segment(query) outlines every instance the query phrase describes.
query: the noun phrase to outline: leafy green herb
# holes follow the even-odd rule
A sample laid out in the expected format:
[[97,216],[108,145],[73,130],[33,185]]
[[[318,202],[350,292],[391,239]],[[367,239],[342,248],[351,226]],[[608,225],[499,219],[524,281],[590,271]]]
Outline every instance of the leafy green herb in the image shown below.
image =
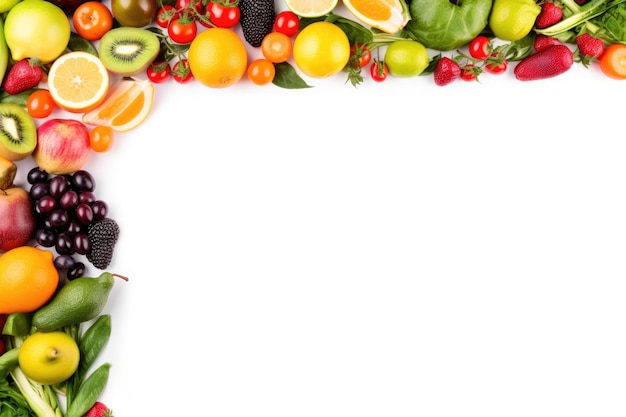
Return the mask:
[[311,88],[311,86],[306,83],[304,79],[301,78],[291,64],[286,62],[274,64],[276,70],[274,79],[272,83],[282,88],[291,89]]

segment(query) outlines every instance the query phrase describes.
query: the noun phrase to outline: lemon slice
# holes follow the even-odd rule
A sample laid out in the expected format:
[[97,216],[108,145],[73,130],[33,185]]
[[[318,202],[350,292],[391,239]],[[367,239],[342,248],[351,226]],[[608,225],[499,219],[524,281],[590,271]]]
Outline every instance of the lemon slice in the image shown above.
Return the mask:
[[53,99],[58,106],[68,111],[78,113],[88,111],[101,103],[108,91],[109,85],[109,75],[108,71],[100,59],[94,55],[86,52],[74,51],[62,55],[53,62],[48,74],[48,88]]
[[399,31],[409,22],[410,16],[407,4],[402,0],[342,0],[346,8],[362,23],[378,29],[389,34],[393,34]]
[[327,14],[334,10],[338,3],[338,0],[285,0],[286,7],[300,17],[307,17],[309,18],[322,16]]

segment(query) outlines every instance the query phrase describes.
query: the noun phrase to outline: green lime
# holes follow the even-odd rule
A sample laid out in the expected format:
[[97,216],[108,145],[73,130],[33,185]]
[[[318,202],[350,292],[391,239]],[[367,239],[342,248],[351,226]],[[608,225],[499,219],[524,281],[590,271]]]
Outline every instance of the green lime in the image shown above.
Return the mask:
[[429,62],[428,52],[425,46],[419,42],[412,40],[398,40],[389,45],[385,53],[384,60],[387,65],[391,75],[401,77],[408,77],[420,75],[428,66]]

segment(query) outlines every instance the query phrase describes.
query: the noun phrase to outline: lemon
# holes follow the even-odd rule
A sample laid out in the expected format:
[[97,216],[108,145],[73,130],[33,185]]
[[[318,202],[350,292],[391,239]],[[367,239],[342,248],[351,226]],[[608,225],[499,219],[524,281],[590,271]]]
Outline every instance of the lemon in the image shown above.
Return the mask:
[[542,8],[533,0],[494,0],[489,20],[489,26],[496,37],[502,40],[514,42],[521,39],[528,35],[533,28],[535,21]]
[[75,340],[69,335],[62,331],[53,331],[51,332],[35,332],[27,337],[19,349],[18,358],[19,365],[25,375],[34,381],[44,385],[51,385],[60,383],[68,379],[77,370],[80,357],[80,353],[79,348]]
[[25,58],[36,58],[43,63],[52,62],[64,52],[69,42],[71,30],[69,20],[61,8],[45,0],[22,0],[10,9],[6,16],[5,23],[5,38],[13,60],[18,61]]
[[288,9],[300,17],[317,17],[325,15],[334,10],[338,3],[338,0],[285,0],[285,3]]
[[337,26],[329,22],[323,21],[318,21],[307,26],[298,33],[294,42],[293,49],[293,58],[296,65],[303,73],[311,77],[318,78],[323,78],[331,76],[341,71],[348,62],[350,54],[350,43],[346,34]]
[[398,40],[389,45],[385,53],[384,60],[388,67],[390,74],[399,77],[407,77],[420,75],[428,66],[429,62],[428,52],[425,46],[419,42],[412,40]]

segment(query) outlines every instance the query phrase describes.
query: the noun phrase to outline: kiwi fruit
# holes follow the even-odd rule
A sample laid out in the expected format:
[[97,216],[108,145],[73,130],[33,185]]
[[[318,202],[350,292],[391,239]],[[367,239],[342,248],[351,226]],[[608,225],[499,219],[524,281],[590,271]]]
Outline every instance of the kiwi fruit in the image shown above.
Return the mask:
[[157,56],[160,50],[160,42],[156,34],[148,29],[129,27],[119,27],[106,32],[100,40],[98,51],[99,56],[105,67],[111,72],[125,76],[131,76],[144,72]]
[[0,103],[0,156],[12,161],[18,161],[24,159],[32,154],[37,144],[37,130],[35,122],[25,108],[17,104],[11,103]]

